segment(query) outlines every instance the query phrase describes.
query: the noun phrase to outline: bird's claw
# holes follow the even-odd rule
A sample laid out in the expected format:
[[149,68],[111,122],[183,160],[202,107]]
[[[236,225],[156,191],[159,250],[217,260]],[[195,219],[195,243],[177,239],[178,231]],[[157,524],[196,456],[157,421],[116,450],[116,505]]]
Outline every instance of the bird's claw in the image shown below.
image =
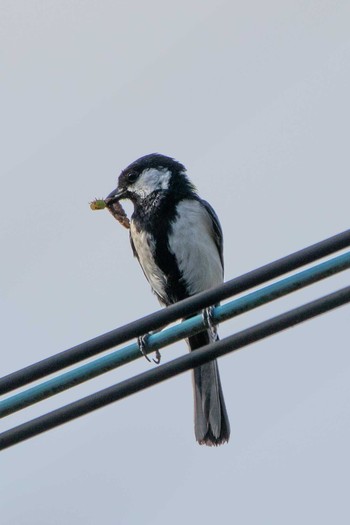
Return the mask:
[[148,334],[144,334],[146,335],[140,336],[137,339],[137,340],[140,352],[150,363],[151,361],[151,360],[148,356],[146,351],[147,345]]
[[155,359],[153,359],[153,362],[158,365],[160,363],[161,359],[161,355],[158,349],[155,352]]
[[203,321],[206,326],[210,332],[212,339],[214,342],[218,340],[219,339],[216,326],[213,318],[214,316],[214,308],[213,306],[209,306],[203,310],[202,315]]
[[[151,362],[151,360],[148,356],[147,353],[148,339],[150,334],[146,334],[138,337],[137,340],[140,352],[147,360],[147,361]],[[159,364],[161,360],[161,355],[158,349],[155,352],[155,359],[151,358],[155,364]]]

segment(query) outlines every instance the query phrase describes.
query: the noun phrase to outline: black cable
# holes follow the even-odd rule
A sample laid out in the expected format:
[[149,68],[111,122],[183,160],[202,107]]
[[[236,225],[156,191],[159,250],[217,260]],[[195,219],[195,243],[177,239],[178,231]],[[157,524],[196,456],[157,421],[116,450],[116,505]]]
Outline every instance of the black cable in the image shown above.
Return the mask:
[[344,248],[350,245],[350,229],[275,261],[225,283],[213,289],[203,292],[123,326],[66,350],[5,376],[0,379],[0,395],[8,392],[100,353],[125,342],[171,323],[178,319],[184,318],[205,308],[275,278]]
[[107,405],[172,377],[221,356],[250,344],[335,308],[350,302],[350,286],[326,296],[251,327],[217,342],[208,345],[151,370],[135,376],[120,383],[83,398],[11,429],[0,434],[0,450],[4,449]]

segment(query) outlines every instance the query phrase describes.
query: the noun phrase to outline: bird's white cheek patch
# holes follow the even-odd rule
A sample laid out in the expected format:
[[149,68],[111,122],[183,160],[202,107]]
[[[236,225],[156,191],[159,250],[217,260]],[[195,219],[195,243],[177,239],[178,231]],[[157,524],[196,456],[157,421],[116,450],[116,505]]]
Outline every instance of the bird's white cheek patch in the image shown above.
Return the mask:
[[165,290],[166,277],[156,264],[154,259],[155,247],[155,243],[152,237],[149,233],[143,231],[139,232],[137,231],[133,222],[131,220],[130,228],[130,232],[133,243],[138,256],[139,262],[145,275],[153,290],[161,297],[165,297],[164,288]]
[[204,207],[197,201],[189,200],[185,200],[180,202],[177,209],[178,215],[172,226],[172,233],[169,237],[169,247],[171,251],[175,256],[181,273],[185,282],[189,294],[194,294],[207,289],[218,285],[223,282],[223,270],[218,249],[214,240],[211,219]]
[[159,169],[151,168],[143,171],[143,172],[135,183],[129,189],[138,195],[142,198],[145,198],[149,195],[155,191],[160,190],[167,190],[169,186],[169,182],[171,177],[171,172],[166,169]]

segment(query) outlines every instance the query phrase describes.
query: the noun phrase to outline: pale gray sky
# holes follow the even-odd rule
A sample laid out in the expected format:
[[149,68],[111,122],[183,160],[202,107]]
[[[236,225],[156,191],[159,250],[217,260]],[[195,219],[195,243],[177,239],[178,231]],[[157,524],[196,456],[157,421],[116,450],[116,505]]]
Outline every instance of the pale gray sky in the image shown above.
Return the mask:
[[[0,0],[1,114],[1,259],[0,302],[2,341],[1,376],[12,371],[95,336],[159,308],[131,252],[127,233],[105,212],[91,213],[88,202],[113,190],[119,170],[141,155],[155,151],[173,156],[185,164],[201,195],[211,202],[220,217],[225,235],[226,279],[230,278],[349,228],[350,6],[348,0],[187,1],[58,0]],[[201,448],[194,442],[191,379],[189,373],[0,453],[1,522],[5,525],[192,524],[211,525],[215,522],[271,525],[349,523],[350,362],[348,329],[349,307],[343,308],[220,360],[221,375],[232,428],[231,444],[217,449]],[[142,360],[1,421],[2,430],[152,366]],[[219,327],[223,336],[349,283],[348,272],[329,281]],[[164,361],[187,350],[183,343],[162,352]]]

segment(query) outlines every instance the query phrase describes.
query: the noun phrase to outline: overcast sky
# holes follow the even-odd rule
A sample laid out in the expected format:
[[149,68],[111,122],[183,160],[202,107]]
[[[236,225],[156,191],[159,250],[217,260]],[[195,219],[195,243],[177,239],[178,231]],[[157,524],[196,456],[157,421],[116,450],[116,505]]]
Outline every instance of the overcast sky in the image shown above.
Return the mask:
[[[128,235],[107,212],[91,212],[87,203],[114,190],[119,171],[139,156],[156,151],[174,157],[185,165],[201,196],[210,201],[220,217],[225,235],[226,280],[349,228],[350,8],[349,0],[216,0],[138,1],[124,0],[0,0],[1,120],[0,238],[1,248],[0,306],[2,347],[0,373],[6,374],[158,309],[158,304],[129,248]],[[197,446],[193,433],[193,404],[190,374],[185,374],[0,453],[1,524],[8,525],[66,525],[201,524],[226,523],[271,525],[349,523],[350,362],[347,306],[221,359],[219,363],[232,432],[230,444],[216,449]],[[154,366],[143,359],[1,421],[2,430]],[[349,272],[220,326],[222,337],[348,284]],[[163,350],[164,362],[186,351],[185,343]]]

